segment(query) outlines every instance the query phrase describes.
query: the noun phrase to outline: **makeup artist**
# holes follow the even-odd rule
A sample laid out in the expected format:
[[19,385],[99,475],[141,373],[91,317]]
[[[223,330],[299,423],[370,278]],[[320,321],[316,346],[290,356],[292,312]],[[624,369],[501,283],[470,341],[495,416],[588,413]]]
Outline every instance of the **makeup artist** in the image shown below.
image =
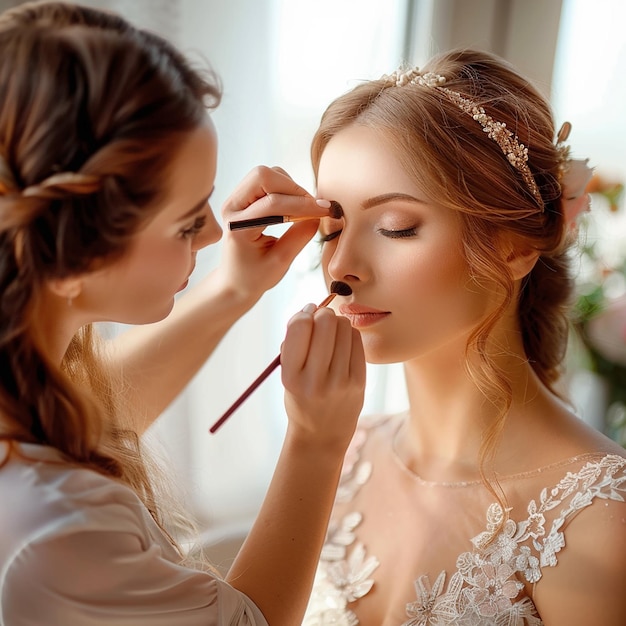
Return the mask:
[[[143,446],[141,434],[179,393],[235,321],[282,278],[295,256],[317,231],[318,219],[300,220],[277,240],[255,229],[224,233],[223,262],[211,275],[175,303],[175,294],[185,288],[198,251],[223,236],[209,205],[216,172],[216,132],[207,112],[217,105],[221,94],[214,76],[196,71],[169,43],[109,13],[57,2],[25,4],[0,16],[0,514],[0,626],[126,626],[293,625],[300,622],[307,603],[342,464],[363,400],[365,365],[360,334],[330,309],[309,305],[290,320],[282,349],[282,373],[289,424],[275,473],[256,522],[225,581],[180,548],[181,520]],[[223,222],[278,214],[317,218],[328,214],[329,202],[317,201],[279,169],[257,168],[240,184],[223,206]],[[102,320],[138,325],[109,343],[98,338],[93,324]]]

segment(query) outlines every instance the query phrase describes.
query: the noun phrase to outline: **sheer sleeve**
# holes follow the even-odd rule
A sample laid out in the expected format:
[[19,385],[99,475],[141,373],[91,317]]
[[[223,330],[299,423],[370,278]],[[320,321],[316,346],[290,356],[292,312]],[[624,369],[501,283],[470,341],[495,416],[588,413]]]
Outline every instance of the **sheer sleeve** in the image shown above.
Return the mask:
[[158,545],[154,544],[145,549],[138,538],[127,532],[73,532],[66,536],[29,544],[17,553],[5,574],[2,589],[3,623],[19,626],[44,623],[50,626],[77,624],[84,626],[212,626],[231,625],[254,626],[267,625],[261,613],[247,597],[209,574],[180,566],[164,558]]
[[183,566],[180,557],[134,493],[124,486],[90,471],[67,471],[54,465],[14,465],[5,470],[5,483],[14,488],[25,481],[30,484],[21,490],[22,497],[13,500],[0,537],[0,624],[19,626],[38,624],[54,626],[268,626],[264,616],[249,598],[212,574]]

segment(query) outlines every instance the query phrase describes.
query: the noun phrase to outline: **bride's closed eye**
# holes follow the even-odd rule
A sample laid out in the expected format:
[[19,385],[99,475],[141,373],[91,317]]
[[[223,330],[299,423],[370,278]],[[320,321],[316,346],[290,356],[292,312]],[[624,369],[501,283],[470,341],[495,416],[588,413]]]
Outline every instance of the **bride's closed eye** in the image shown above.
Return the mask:
[[418,227],[414,226],[409,228],[396,230],[390,229],[379,228],[378,232],[382,235],[389,238],[409,238],[413,237],[417,235]]
[[[387,238],[394,239],[411,238],[417,236],[419,228],[419,225],[402,229],[394,229],[378,228],[376,232]],[[329,233],[320,235],[319,243],[323,244],[329,242],[341,235],[342,229],[338,229]]]

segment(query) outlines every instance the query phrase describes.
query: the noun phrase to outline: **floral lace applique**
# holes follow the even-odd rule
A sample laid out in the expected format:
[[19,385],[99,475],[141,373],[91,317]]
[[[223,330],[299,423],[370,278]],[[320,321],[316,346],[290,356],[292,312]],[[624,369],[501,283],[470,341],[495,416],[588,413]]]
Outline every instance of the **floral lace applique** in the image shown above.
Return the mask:
[[[358,626],[359,622],[355,614],[347,607],[348,603],[366,595],[375,583],[370,577],[379,564],[379,560],[372,556],[368,557],[363,543],[356,543],[347,559],[348,548],[353,545],[356,539],[355,530],[363,519],[362,513],[352,512],[343,517],[339,522],[331,520],[327,534],[303,626]],[[360,462],[360,451],[367,438],[366,430],[358,429],[353,438],[345,457],[336,498],[337,502],[349,502],[370,477],[372,469],[371,462]]]
[[[486,530],[472,539],[476,551],[462,553],[457,560],[457,569],[444,592],[445,571],[441,573],[431,590],[427,587],[428,577],[420,577],[415,586],[418,601],[407,605],[407,615],[412,618],[402,626],[442,626],[448,624],[475,626],[487,624],[507,624],[513,626],[538,626],[542,623],[530,598],[524,597],[517,602],[513,602],[524,586],[516,575],[534,584],[541,578],[541,568],[558,564],[556,555],[566,544],[561,529],[569,516],[592,503],[595,498],[607,498],[623,502],[626,491],[626,459],[609,455],[597,462],[588,462],[576,475],[570,472],[549,492],[544,488],[540,494],[539,505],[532,499],[527,508],[528,518],[518,523],[510,519],[505,522],[501,531],[497,532],[504,518],[504,512],[499,504],[493,503],[488,507]],[[544,513],[555,508],[574,495],[546,531]],[[530,541],[539,557],[535,556],[529,546],[521,544]]]
[[352,513],[345,517],[339,527],[331,530],[321,558],[326,567],[319,567],[316,576],[307,614],[302,626],[357,626],[359,622],[353,612],[348,609],[347,605],[369,593],[375,581],[369,577],[380,563],[374,556],[367,557],[363,543],[357,542],[346,559],[347,547],[356,540],[353,531],[363,518],[359,513]]
[[[447,573],[442,571],[431,586],[428,576],[420,576],[414,582],[416,600],[406,605],[407,621],[401,626],[501,626],[541,626],[542,622],[531,599],[525,595],[516,600],[524,587],[522,580],[534,583],[541,579],[542,568],[556,565],[558,552],[566,545],[562,529],[569,516],[591,504],[595,498],[624,501],[626,493],[626,458],[609,455],[597,461],[590,461],[576,473],[569,472],[552,490],[543,489],[537,501],[531,500],[527,507],[528,519],[519,522],[509,519],[503,523],[505,512],[499,504],[493,503],[487,508],[486,529],[471,540],[475,549],[459,554],[454,572],[446,585]],[[362,514],[353,511],[339,521],[331,523],[303,626],[358,626],[359,621],[348,605],[369,592],[375,582],[371,577],[380,563],[375,556],[368,556],[364,545],[358,541],[356,531],[362,520]],[[361,432],[348,456],[342,479],[350,487],[343,492],[348,502],[371,475],[371,463],[359,463],[359,453],[368,433]],[[548,526],[545,513],[564,504],[563,508]]]

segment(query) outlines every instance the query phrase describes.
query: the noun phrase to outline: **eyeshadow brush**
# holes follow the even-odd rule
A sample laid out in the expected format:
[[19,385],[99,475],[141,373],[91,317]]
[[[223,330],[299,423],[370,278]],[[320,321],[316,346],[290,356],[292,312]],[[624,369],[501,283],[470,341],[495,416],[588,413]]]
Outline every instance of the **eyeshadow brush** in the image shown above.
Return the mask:
[[[290,222],[296,222],[314,219],[319,219],[324,216],[306,216],[284,215],[273,215],[262,217],[228,222],[230,231],[266,226]],[[343,213],[341,205],[335,201],[331,201],[331,205],[329,209],[329,218],[338,219],[342,217]]]
[[[280,364],[280,353],[275,358],[231,406],[209,429],[210,433],[215,433],[218,429],[252,393]],[[318,305],[318,308],[325,307],[338,295],[346,296],[352,293],[350,286],[343,282],[339,281],[332,281],[330,289],[331,293]]]

